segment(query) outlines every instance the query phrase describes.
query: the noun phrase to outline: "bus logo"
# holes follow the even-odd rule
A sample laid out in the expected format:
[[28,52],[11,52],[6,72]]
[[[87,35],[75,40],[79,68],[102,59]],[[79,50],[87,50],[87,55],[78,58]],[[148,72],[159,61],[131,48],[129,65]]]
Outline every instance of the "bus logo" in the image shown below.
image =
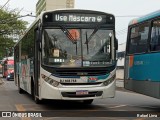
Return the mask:
[[89,80],[92,81],[97,81],[99,79],[95,77],[90,77]]
[[97,17],[97,22],[102,22],[102,17],[100,16]]
[[94,77],[89,77],[88,80],[89,84],[91,82],[95,82],[99,79],[98,78]]
[[129,59],[129,66],[132,67],[133,65],[134,60],[134,56],[130,56]]
[[84,72],[78,72],[77,75],[84,76],[84,75],[88,75],[88,73]]

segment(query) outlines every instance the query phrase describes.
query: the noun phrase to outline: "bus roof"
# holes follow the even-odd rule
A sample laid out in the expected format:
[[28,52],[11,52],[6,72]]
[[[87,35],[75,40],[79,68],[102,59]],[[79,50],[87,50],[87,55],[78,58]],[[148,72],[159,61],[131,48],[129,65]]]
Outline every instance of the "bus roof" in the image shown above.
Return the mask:
[[157,17],[160,17],[160,10],[156,10],[158,11],[153,12],[141,17],[133,19],[129,22],[129,26],[132,25],[143,22],[144,21]]
[[65,8],[63,9],[58,9],[52,10],[42,11],[40,15],[42,15],[47,12],[52,12],[61,11],[61,12],[65,11],[69,12],[69,11],[73,12],[71,11],[77,11],[75,12],[79,11],[83,11],[90,12],[88,11],[93,12],[99,12],[105,14],[109,14],[115,16],[111,13],[107,13],[109,12],[95,10],[89,9],[83,9],[69,8]]
[[29,27],[30,28],[27,28],[23,34],[24,35],[21,35],[19,40],[18,41],[14,46],[15,47],[19,42],[28,32],[35,24],[36,23],[40,20],[38,19],[42,19],[43,14],[51,12],[55,12],[59,11],[63,12],[64,11],[86,11],[90,12],[88,11],[93,12],[97,12],[105,14],[112,15],[114,18],[115,16],[113,14],[104,12],[103,11],[99,11],[86,9],[80,9],[70,8],[67,8],[63,9],[58,9],[52,10],[42,11],[41,14],[37,16],[35,20]]

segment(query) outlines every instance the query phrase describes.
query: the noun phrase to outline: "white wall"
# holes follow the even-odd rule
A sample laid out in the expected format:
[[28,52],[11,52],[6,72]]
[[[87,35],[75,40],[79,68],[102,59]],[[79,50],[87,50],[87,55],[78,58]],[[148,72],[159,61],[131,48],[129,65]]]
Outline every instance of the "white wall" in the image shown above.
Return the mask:
[[[124,57],[118,57],[117,65],[119,68],[119,66],[123,67],[124,65]],[[123,44],[119,44],[118,47],[118,52],[124,52],[126,47],[126,43],[121,43]]]

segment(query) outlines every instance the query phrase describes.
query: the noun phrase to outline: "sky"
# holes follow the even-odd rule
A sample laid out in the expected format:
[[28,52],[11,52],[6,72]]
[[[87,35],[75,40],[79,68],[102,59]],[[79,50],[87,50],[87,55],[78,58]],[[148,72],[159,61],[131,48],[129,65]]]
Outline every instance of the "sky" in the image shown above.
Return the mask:
[[[75,8],[80,9],[87,9],[101,11],[114,14],[116,19],[116,36],[119,42],[119,44],[127,42],[126,41],[126,40],[128,24],[131,19],[139,17],[158,10],[160,9],[160,0],[75,0]],[[7,5],[5,6],[8,7],[10,9],[17,9],[19,10],[21,15],[24,15],[32,13],[32,15],[35,15],[36,4],[38,0],[9,0],[9,1]],[[22,19],[25,20],[29,22],[31,24],[34,20],[36,18],[30,17],[26,17]],[[0,5],[3,6],[8,0],[0,0]]]

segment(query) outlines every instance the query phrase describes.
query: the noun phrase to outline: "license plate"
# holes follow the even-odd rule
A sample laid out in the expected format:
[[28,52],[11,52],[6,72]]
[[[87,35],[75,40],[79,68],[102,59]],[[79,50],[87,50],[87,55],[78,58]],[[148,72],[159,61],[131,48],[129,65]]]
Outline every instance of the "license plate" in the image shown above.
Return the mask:
[[81,91],[76,91],[76,95],[88,95],[88,90],[79,90]]

